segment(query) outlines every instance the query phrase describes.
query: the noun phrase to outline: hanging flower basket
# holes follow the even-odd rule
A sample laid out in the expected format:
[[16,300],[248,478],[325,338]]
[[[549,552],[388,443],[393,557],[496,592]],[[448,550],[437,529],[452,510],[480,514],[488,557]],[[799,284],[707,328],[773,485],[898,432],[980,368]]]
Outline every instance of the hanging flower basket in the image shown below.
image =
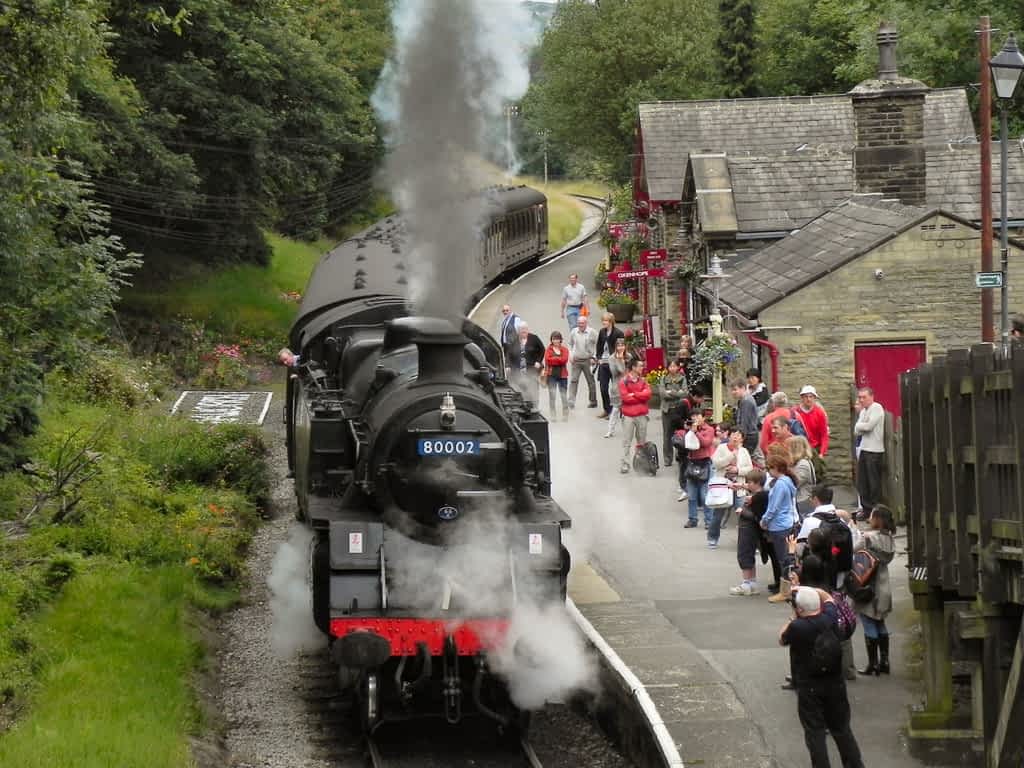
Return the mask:
[[726,366],[739,358],[740,350],[736,339],[727,335],[711,336],[697,345],[688,367],[688,371],[691,382],[696,382],[711,378],[715,375],[720,375]]

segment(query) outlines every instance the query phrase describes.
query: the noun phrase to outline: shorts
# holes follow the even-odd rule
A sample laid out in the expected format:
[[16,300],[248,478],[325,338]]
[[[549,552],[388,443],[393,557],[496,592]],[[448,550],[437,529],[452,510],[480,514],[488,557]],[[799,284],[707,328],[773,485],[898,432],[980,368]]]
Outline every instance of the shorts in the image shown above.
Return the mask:
[[755,568],[755,563],[756,555],[761,536],[760,531],[751,524],[745,522],[741,522],[738,528],[737,535],[737,560],[740,568],[744,570]]

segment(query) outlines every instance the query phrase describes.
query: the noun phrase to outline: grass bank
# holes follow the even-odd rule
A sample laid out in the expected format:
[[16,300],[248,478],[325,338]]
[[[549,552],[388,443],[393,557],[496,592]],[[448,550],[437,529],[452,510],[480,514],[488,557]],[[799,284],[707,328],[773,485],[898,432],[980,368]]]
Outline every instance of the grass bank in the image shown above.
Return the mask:
[[97,389],[89,376],[54,377],[38,431],[25,446],[29,459],[20,469],[0,475],[0,765],[101,767],[129,765],[187,766],[189,737],[203,725],[189,679],[203,661],[203,651],[187,619],[197,609],[218,611],[233,603],[244,568],[245,548],[259,519],[258,508],[268,489],[262,435],[253,428],[232,425],[206,426],[166,415],[166,403],[154,403],[141,369],[124,357],[117,368],[131,382]]

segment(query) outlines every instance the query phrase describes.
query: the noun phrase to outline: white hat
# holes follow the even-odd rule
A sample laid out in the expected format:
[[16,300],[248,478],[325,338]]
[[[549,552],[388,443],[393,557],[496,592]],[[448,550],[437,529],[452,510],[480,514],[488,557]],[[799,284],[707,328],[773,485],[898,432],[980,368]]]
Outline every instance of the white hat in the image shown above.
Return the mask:
[[821,601],[816,589],[806,587],[793,590],[793,598],[794,604],[800,616],[817,614],[821,608]]
[[807,394],[813,395],[816,399],[819,396],[814,386],[810,385],[804,385],[800,391],[800,396]]

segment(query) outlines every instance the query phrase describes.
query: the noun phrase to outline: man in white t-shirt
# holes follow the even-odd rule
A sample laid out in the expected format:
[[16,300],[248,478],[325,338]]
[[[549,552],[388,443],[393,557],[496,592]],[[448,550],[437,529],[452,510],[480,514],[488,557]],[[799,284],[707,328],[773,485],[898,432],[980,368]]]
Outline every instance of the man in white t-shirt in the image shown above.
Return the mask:
[[570,333],[577,327],[577,321],[582,309],[587,303],[587,296],[585,288],[579,281],[578,275],[574,273],[569,276],[569,283],[563,287],[561,297],[561,317],[568,321]]

